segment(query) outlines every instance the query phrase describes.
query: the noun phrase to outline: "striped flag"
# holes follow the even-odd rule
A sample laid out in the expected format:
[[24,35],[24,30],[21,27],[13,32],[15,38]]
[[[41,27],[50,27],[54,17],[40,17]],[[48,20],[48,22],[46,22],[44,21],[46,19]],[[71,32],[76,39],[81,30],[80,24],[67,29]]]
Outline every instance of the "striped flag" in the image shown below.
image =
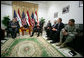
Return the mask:
[[37,12],[36,10],[35,13],[37,20],[38,22],[38,17]]
[[17,15],[15,10],[14,9],[14,14],[13,18],[15,18],[17,22],[17,16]]
[[28,20],[28,21],[31,26],[31,20],[29,14],[29,12],[27,10]]
[[19,20],[17,20],[19,23],[20,27],[22,27],[21,18],[19,9],[18,8],[17,19]]
[[[29,26],[31,26],[30,15],[29,17],[29,12],[27,11],[26,15],[26,19]],[[31,28],[29,28],[29,33],[31,36]]]
[[34,17],[36,23],[37,21],[37,17],[35,13],[34,12]]
[[26,14],[26,19],[29,26],[31,25],[29,14],[28,10]]
[[22,17],[21,21],[23,26],[26,25],[27,25],[27,24],[24,11],[23,10]]
[[33,28],[35,24],[34,15],[32,12],[31,18],[32,28]]
[[37,16],[37,11],[35,11],[34,16],[35,21],[39,24],[38,15]]

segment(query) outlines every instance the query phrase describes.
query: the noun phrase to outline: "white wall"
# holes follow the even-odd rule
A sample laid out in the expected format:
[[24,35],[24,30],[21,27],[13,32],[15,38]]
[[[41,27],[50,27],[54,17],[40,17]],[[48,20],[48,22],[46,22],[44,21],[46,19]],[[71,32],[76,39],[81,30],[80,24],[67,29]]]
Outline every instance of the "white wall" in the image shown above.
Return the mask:
[[54,13],[57,12],[61,12],[59,11],[60,9],[60,8],[58,4],[50,4],[50,7],[49,5],[47,16],[48,20],[50,20],[52,24],[54,21],[55,20],[58,18],[54,18]]
[[[9,16],[10,19],[12,19],[12,6],[10,5],[1,4],[1,21],[3,20],[4,15],[5,16]],[[6,27],[2,24],[2,21],[1,23],[1,28],[5,29],[4,28]]]
[[[47,5],[41,4],[38,6],[38,18],[39,20],[42,16],[45,20],[46,18],[45,22],[47,20],[48,22],[47,17],[47,9],[49,9],[45,6]],[[43,24],[46,25],[48,23]]]
[[41,4],[38,6],[38,18],[44,17],[42,18],[48,19],[46,18],[47,14],[47,7],[45,5]]
[[[73,19],[71,18],[75,19],[76,22],[74,23],[78,24],[76,23],[83,24],[83,7],[79,7],[79,1],[66,1],[68,2],[64,2],[59,4],[50,4],[49,8],[48,9],[48,16],[46,16],[50,19],[52,19],[52,21],[50,22],[52,22],[56,19],[58,18],[54,18],[54,12],[58,12],[58,17],[61,17],[63,19],[63,23],[67,23],[69,19]],[[63,14],[62,15],[62,11],[63,7],[67,7],[65,6],[70,5],[70,9],[69,13]]]
[[[39,4],[38,11],[38,18],[44,17],[42,18],[46,19],[45,22],[46,22],[45,25],[47,24],[48,20],[51,20],[51,23],[53,23],[55,19],[56,20],[58,18],[54,18],[54,13],[57,12],[58,12],[58,17],[61,17],[63,21],[63,23],[67,23],[69,19],[73,18],[74,20],[75,18],[76,24],[78,23],[79,24],[83,24],[83,7],[79,7],[79,1],[60,1],[60,3],[55,3],[56,1],[53,3],[50,2],[47,6],[46,4],[48,3],[44,4]],[[11,16],[10,17],[11,20],[12,18],[12,6],[11,5],[7,5],[1,4],[1,21],[3,17],[7,15]],[[62,15],[62,11],[63,7],[67,7],[65,6],[70,5],[70,9],[69,13],[63,14]],[[5,28],[4,27],[1,22],[1,28]]]

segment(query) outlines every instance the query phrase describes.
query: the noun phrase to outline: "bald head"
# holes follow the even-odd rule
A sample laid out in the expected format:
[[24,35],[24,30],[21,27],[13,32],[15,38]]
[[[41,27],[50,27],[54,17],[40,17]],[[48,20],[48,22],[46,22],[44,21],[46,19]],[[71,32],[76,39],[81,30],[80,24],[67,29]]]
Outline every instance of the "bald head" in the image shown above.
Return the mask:
[[47,22],[50,23],[50,20]]
[[11,20],[14,22],[16,22],[16,19],[14,18]]
[[54,23],[55,25],[57,21],[55,19]]

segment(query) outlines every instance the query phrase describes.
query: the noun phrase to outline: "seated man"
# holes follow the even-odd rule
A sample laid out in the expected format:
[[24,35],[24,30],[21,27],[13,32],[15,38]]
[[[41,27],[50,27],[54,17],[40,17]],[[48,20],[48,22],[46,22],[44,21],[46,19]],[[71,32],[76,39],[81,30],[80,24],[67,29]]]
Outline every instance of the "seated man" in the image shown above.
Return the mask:
[[24,26],[20,28],[22,32],[22,35],[24,35],[24,31],[28,30],[29,29],[29,25],[28,24],[24,24],[26,25],[22,25]]
[[55,42],[59,41],[59,37],[61,29],[64,28],[64,24],[62,23],[62,19],[60,18],[58,18],[57,21],[58,22],[52,29],[50,38],[53,40],[51,43],[55,43]]
[[46,27],[45,28],[47,37],[49,37],[50,32],[51,28],[51,24],[50,20],[49,20]]
[[54,40],[52,38],[53,36],[52,35],[57,32],[52,30],[55,29],[57,24],[56,25],[56,21],[55,20],[53,26],[51,26],[50,30],[49,28],[49,33],[48,40]]
[[19,28],[20,28],[18,21],[15,21],[17,20],[13,18],[12,21],[9,22],[9,30],[11,33],[12,38],[16,38],[17,34],[15,33],[19,32]]
[[[75,38],[75,36],[78,33],[76,32],[76,27],[74,23],[76,21],[74,19],[70,19],[67,26],[66,26],[61,30],[61,32],[60,32],[60,42],[57,44],[57,46],[60,46],[60,48],[62,48],[66,46],[66,43],[71,42]],[[62,41],[64,36],[65,37],[65,41],[64,42]],[[63,42],[63,43],[62,43]],[[61,45],[61,46],[60,45]]]
[[29,25],[27,24],[22,27],[26,28],[29,28]]
[[37,38],[38,37],[40,33],[41,27],[39,24],[38,25],[36,21],[34,28],[33,29],[32,35],[29,37],[32,37],[36,31],[37,32],[38,32]]

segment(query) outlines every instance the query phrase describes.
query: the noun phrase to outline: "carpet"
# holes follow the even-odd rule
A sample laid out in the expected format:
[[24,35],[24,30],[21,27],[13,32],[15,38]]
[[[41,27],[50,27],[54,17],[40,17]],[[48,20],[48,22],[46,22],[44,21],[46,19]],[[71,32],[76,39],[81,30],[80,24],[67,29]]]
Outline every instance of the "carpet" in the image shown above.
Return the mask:
[[35,38],[37,37],[34,37],[30,38],[24,38],[20,39],[22,38],[14,39],[10,39],[5,42],[1,47],[1,57],[64,57],[64,55],[55,48],[44,39],[41,37]]

